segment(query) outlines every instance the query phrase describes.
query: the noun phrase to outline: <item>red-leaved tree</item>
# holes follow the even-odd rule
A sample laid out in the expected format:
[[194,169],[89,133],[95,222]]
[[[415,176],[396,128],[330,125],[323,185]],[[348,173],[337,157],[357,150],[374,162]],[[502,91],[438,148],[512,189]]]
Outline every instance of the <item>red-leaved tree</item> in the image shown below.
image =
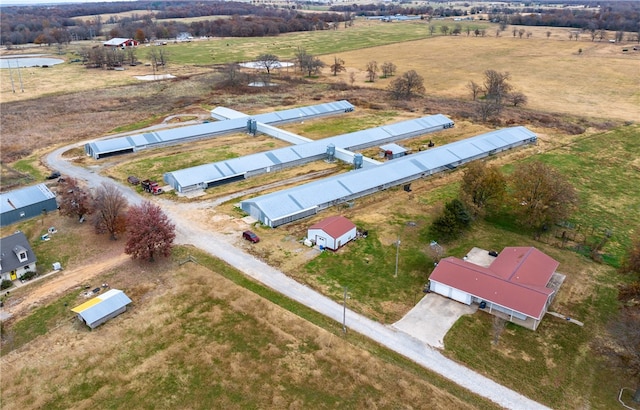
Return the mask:
[[155,255],[161,255],[166,257],[170,255],[175,237],[175,226],[169,219],[159,206],[145,200],[141,205],[134,206],[130,208],[127,214],[127,241],[125,247],[125,253],[131,255],[135,259],[145,259],[153,263]]

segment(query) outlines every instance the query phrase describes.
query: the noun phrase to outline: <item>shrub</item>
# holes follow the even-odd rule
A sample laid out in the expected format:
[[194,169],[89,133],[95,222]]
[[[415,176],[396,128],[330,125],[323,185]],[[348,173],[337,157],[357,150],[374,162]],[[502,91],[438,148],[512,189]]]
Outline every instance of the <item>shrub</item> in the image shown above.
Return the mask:
[[29,272],[25,272],[23,276],[21,276],[21,279],[25,280],[29,280],[37,276],[37,273],[33,271],[27,271]]
[[10,280],[3,279],[0,283],[0,290],[2,290],[7,289],[13,286],[13,282]]

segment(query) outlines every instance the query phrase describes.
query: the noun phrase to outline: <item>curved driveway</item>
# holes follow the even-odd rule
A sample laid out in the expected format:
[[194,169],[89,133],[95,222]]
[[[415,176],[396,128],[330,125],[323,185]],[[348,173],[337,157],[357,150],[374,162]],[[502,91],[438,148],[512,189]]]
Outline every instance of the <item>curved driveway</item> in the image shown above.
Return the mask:
[[[348,328],[361,334],[464,387],[473,392],[509,409],[546,409],[546,407],[469,369],[458,363],[443,356],[440,352],[406,333],[371,320],[351,310],[346,310],[346,323]],[[304,305],[341,323],[343,318],[343,306],[319,293],[295,281],[281,272],[235,247],[222,235],[205,229],[181,215],[178,206],[170,206],[163,209],[176,226],[176,242],[182,244],[191,244],[226,262],[232,266],[269,287]],[[64,175],[86,180],[89,186],[96,187],[104,181],[115,183],[113,180],[81,167],[77,167],[62,158],[62,153],[74,147],[83,146],[84,143],[58,149],[47,156],[46,161],[51,168],[58,170]],[[140,204],[144,199],[128,186],[120,185],[120,189],[130,204]]]

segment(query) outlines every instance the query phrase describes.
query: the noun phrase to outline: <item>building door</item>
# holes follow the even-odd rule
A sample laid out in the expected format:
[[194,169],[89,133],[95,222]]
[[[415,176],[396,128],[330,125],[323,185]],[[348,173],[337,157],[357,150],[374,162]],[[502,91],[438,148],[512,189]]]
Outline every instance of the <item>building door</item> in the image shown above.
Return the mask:
[[13,272],[12,270],[10,276],[11,280],[15,280],[17,279],[17,275],[15,269]]

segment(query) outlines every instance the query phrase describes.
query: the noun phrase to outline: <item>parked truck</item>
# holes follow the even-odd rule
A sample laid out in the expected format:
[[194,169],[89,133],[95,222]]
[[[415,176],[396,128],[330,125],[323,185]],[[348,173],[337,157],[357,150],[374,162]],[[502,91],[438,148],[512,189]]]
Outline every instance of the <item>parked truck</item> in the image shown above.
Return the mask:
[[154,195],[158,195],[163,193],[162,189],[156,181],[152,181],[148,179],[144,179],[146,180],[141,181],[141,185],[144,191],[148,192]]

